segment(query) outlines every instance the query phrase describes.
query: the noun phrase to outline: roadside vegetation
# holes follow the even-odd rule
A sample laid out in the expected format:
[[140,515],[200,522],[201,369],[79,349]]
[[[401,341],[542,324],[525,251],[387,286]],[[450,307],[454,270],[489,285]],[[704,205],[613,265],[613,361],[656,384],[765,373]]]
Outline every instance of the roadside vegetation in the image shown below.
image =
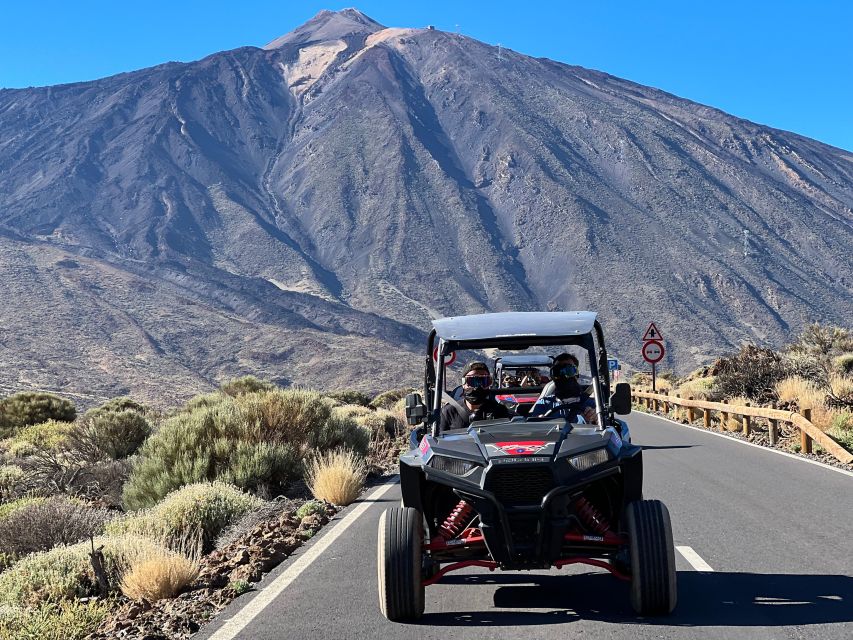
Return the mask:
[[[734,405],[770,406],[793,411],[811,410],[811,422],[853,452],[853,334],[849,329],[817,324],[808,327],[793,343],[778,351],[747,344],[736,353],[719,359],[711,365],[698,369],[679,381],[670,375],[666,380],[658,379],[657,388],[687,398],[727,402]],[[801,445],[792,428],[782,434],[782,446],[797,453]],[[733,432],[741,429],[740,418],[731,414],[723,427]],[[631,384],[646,387],[650,386],[649,376],[636,373]],[[675,410],[675,420],[687,420],[687,410]]]
[[[46,393],[21,393],[0,399],[0,639],[109,637],[121,626],[117,618],[137,616],[136,606],[161,616],[149,624],[161,626],[169,611],[155,603],[173,601],[183,607],[198,606],[192,591],[220,589],[219,607],[246,590],[326,522],[335,509],[357,499],[367,479],[389,471],[403,447],[405,430],[402,403],[406,390],[396,390],[372,397],[357,391],[340,391],[326,395],[306,389],[284,389],[251,376],[225,382],[218,391],[193,398],[165,414],[127,397],[117,398],[81,413],[70,400]],[[188,637],[192,629],[173,629],[174,637]]]

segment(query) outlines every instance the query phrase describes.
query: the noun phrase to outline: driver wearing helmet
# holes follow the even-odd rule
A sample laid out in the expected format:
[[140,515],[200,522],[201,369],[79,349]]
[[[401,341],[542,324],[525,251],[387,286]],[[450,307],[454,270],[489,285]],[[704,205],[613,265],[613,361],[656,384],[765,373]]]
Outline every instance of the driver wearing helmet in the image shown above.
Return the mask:
[[567,353],[562,353],[555,358],[551,371],[552,382],[547,385],[541,396],[531,409],[528,415],[533,416],[542,415],[546,413],[551,416],[563,417],[575,421],[578,416],[582,416],[584,421],[588,423],[597,423],[597,418],[594,400],[582,390],[578,381],[579,367],[579,361],[574,355]]
[[441,411],[439,423],[439,432],[451,429],[466,428],[474,421],[509,417],[509,412],[507,408],[490,397],[489,390],[492,384],[492,377],[486,363],[474,361],[469,363],[463,371],[463,402],[459,403],[454,402],[446,404]]

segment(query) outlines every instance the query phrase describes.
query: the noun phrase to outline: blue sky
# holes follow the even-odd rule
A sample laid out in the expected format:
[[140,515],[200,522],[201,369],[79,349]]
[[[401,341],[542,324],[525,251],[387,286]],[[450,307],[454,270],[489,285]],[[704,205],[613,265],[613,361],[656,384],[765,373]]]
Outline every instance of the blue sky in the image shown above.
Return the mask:
[[494,2],[369,0],[336,3],[329,0],[276,1],[242,0],[111,2],[96,0],[25,2],[2,0],[0,7],[0,87],[38,86],[92,79],[173,60],[190,61],[215,52],[247,45],[260,46],[310,19],[318,10],[354,6],[387,26],[437,26],[534,56],[541,56],[602,71],[679,95],[763,124],[792,131],[853,151],[853,3],[845,0],[707,1],[632,1]]

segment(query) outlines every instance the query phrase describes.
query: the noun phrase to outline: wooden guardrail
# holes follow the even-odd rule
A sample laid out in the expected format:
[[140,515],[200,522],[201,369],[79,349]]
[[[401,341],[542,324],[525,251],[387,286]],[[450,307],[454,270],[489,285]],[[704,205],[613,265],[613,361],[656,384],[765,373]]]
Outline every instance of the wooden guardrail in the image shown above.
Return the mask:
[[801,452],[812,453],[813,440],[842,463],[853,464],[853,454],[816,426],[810,421],[811,409],[805,409],[800,413],[772,408],[746,405],[731,405],[726,402],[713,402],[688,398],[682,398],[678,395],[672,396],[640,390],[632,390],[632,399],[650,409],[657,411],[662,409],[664,413],[669,413],[671,405],[686,408],[688,412],[688,419],[691,423],[696,417],[695,410],[701,410],[705,428],[711,429],[711,412],[715,411],[721,414],[720,425],[727,421],[730,414],[740,416],[743,435],[749,435],[752,429],[751,417],[768,419],[770,444],[775,445],[778,441],[778,426],[780,422],[792,424],[800,430],[801,440]]

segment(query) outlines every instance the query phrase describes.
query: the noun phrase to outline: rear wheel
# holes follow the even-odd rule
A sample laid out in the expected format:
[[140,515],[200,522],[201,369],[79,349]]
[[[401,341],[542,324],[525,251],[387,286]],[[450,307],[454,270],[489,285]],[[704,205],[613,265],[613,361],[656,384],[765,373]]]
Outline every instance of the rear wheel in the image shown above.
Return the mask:
[[422,552],[423,530],[421,513],[412,507],[387,509],[381,516],[378,531],[377,561],[378,567],[378,582],[380,609],[388,620],[397,621],[420,618],[424,610],[424,587],[422,583]]
[[674,547],[669,514],[665,505],[659,500],[643,500],[630,503],[627,508],[626,520],[630,545],[630,559],[632,579],[631,586],[631,605],[637,613],[643,615],[655,615],[668,614],[675,608],[677,596]]

